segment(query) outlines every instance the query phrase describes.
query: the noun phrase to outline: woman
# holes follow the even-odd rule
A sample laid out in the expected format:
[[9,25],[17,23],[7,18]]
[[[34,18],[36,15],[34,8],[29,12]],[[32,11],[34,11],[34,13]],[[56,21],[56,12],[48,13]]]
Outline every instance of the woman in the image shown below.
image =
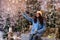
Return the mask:
[[41,36],[44,32],[46,29],[46,22],[42,16],[42,12],[41,11],[37,11],[36,16],[35,14],[34,18],[29,17],[26,13],[23,13],[22,16],[23,16],[29,21],[32,23],[32,28],[30,34],[30,39],[28,40],[35,40],[35,39],[34,35]]

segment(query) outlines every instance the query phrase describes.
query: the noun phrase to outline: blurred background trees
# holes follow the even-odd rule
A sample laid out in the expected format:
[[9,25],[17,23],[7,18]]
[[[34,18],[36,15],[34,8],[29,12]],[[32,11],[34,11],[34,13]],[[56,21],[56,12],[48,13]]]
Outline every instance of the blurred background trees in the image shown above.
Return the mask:
[[[9,25],[14,26],[14,31],[18,30],[17,31],[22,31],[22,30],[25,30],[27,28],[28,29],[28,27],[31,23],[26,20],[25,18],[21,16],[21,7],[25,9],[27,14],[32,17],[35,13],[37,10],[41,10],[42,11],[44,17],[46,17],[46,20],[48,20],[46,21],[47,22],[47,27],[49,27],[49,28],[60,28],[60,1],[59,0],[1,0],[1,7],[0,7],[0,13],[3,13],[3,14],[0,14],[0,20],[2,22],[3,20],[2,19],[4,19],[4,27],[6,27],[8,31],[8,27],[10,27]],[[9,14],[8,16],[7,14]],[[14,24],[14,25],[11,24]],[[5,17],[5,16],[7,16]],[[9,16],[11,16],[9,17]],[[12,20],[12,19],[14,19]],[[11,20],[9,21],[9,20]],[[12,23],[12,22],[14,22]],[[15,30],[15,29],[17,29]],[[4,16],[3,16],[4,15]],[[2,16],[2,17],[1,17]],[[3,17],[3,18],[2,17]],[[2,21],[1,20],[2,20]],[[10,23],[11,22],[11,23]],[[0,25],[1,26],[1,25]],[[5,29],[4,29],[5,30]]]

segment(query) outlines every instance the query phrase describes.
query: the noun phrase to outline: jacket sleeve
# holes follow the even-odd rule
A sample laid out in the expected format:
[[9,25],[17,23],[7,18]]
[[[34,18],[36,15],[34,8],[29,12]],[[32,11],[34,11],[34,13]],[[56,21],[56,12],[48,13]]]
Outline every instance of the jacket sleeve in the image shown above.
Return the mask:
[[25,13],[23,13],[22,16],[26,18],[28,21],[32,22],[34,20]]
[[36,32],[40,33],[44,33],[45,30],[46,32],[46,21],[44,21],[43,26],[43,27]]

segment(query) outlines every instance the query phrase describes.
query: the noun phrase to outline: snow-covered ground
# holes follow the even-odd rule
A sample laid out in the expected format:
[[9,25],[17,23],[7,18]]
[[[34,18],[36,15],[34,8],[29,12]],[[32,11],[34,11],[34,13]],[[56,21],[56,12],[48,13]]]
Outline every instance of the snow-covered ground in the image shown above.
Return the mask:
[[0,40],[4,40],[3,37],[4,34],[1,30],[0,32]]
[[[29,34],[22,34],[21,36],[21,40],[29,40]],[[56,38],[50,38],[46,37],[42,37],[41,36],[42,40],[56,40]]]

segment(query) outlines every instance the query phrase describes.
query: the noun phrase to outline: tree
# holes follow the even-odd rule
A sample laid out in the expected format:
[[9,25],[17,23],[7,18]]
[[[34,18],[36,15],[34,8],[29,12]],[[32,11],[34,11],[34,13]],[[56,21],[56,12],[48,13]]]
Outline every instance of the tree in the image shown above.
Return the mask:
[[6,24],[4,29],[5,33],[3,37],[5,38],[9,35],[6,33],[8,33],[11,22],[10,24],[10,14],[8,14],[6,20]]
[[9,17],[6,18],[6,22],[5,31],[8,32],[9,31],[10,23],[11,25],[10,18],[10,14],[6,15]]
[[30,17],[32,13],[33,16],[35,12],[39,10],[41,10],[40,4],[41,3],[36,0],[27,0],[27,4],[26,2],[27,6],[27,12],[28,10]]
[[26,28],[27,28],[27,27],[29,23],[25,18],[21,16],[21,12],[19,10],[17,16],[18,19],[16,20],[15,29],[14,31],[20,31],[20,32]]
[[56,25],[55,26],[56,22],[55,24],[56,18],[56,10],[54,4],[54,2],[56,1],[52,0],[47,4],[48,11],[47,20],[47,27],[55,27]]

